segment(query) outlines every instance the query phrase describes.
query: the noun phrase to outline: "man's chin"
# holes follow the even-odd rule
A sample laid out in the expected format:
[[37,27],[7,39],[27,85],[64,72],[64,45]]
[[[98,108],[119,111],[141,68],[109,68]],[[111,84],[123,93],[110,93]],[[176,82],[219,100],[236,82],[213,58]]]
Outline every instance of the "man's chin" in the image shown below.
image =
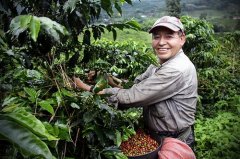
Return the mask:
[[159,61],[166,61],[170,58],[167,56],[159,56],[157,57],[161,60]]

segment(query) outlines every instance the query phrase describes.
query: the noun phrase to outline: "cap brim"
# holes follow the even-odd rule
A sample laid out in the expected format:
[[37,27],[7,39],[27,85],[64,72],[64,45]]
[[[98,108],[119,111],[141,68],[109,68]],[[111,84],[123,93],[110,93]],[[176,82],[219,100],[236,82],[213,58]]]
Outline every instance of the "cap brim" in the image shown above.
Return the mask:
[[175,26],[175,25],[167,23],[162,23],[158,24],[152,27],[149,31],[149,33],[152,33],[154,30],[155,29],[159,27],[165,27],[170,29],[176,32],[177,31],[182,30],[180,28]]

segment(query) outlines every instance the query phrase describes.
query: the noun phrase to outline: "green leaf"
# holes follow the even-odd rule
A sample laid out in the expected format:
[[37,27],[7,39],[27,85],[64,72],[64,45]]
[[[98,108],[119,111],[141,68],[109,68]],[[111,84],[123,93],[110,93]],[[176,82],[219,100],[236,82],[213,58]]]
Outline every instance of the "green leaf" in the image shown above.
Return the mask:
[[6,98],[5,98],[3,103],[2,106],[3,107],[9,105],[11,103],[15,103],[15,102],[17,98],[18,97],[8,97]]
[[26,109],[21,108],[17,108],[16,110],[12,112],[5,115],[3,116],[6,116],[10,118],[16,122],[24,127],[28,128],[30,130],[35,134],[46,139],[51,140],[58,140],[58,139],[50,134],[49,134],[44,125],[44,124],[33,115],[25,110]]
[[115,4],[116,5],[114,5],[117,11],[122,15],[122,10],[120,6],[116,1]]
[[121,136],[121,134],[117,129],[115,133],[116,135],[116,145],[119,147],[120,146],[122,141]]
[[122,153],[116,153],[115,155],[116,159],[128,159],[128,157]]
[[130,0],[125,0],[128,4],[132,5],[132,1]]
[[129,137],[136,134],[135,130],[131,128],[124,127],[124,130],[125,132]]
[[29,88],[25,87],[24,90],[30,97],[29,98],[29,99],[31,102],[35,102],[38,96],[38,94],[35,89],[31,88]]
[[60,91],[58,91],[54,93],[53,96],[56,100],[58,105],[59,106],[62,102],[63,101],[62,96]]
[[94,132],[95,132],[100,143],[104,146],[105,144],[105,134],[103,130],[104,129],[98,126],[95,126],[94,128]]
[[48,102],[49,101],[43,100],[39,102],[39,104],[41,107],[42,108],[47,111],[53,115],[54,115],[54,110],[50,103]]
[[3,50],[7,50],[8,46],[7,41],[5,36],[5,32],[4,34],[3,30],[0,29],[0,49]]
[[129,136],[125,134],[123,134],[122,137],[122,141],[127,141],[129,138]]
[[30,131],[24,127],[21,126],[14,122],[4,119],[0,119],[0,128],[1,126],[0,132],[1,136],[5,137],[6,139],[15,145],[21,150],[20,152],[26,157],[33,157],[38,156],[47,159],[53,159],[54,157],[51,153],[47,145],[36,136]]
[[125,24],[129,25],[132,29],[139,30],[141,30],[141,26],[140,25],[137,21],[131,20],[129,22],[128,20]]
[[2,106],[2,110],[0,111],[5,112],[11,112],[16,109],[16,106],[17,108],[19,104],[18,103],[18,98],[17,97],[13,97],[9,96],[5,98],[3,103]]
[[37,39],[40,29],[40,20],[36,17],[35,16],[31,19],[30,26],[30,34],[32,39],[33,39],[36,43]]
[[98,27],[94,26],[93,28],[92,26],[92,31],[94,39],[97,40],[95,39],[100,39],[101,37],[101,31],[100,27]]
[[85,127],[82,132],[82,136],[85,137],[86,137],[91,133],[94,131],[95,127],[95,125],[88,125],[90,126],[85,126]]
[[83,115],[83,120],[85,124],[90,122],[93,121],[98,113],[99,112],[94,112],[86,111]]
[[53,126],[48,122],[44,122],[41,124],[43,124],[47,131],[51,134],[55,136],[58,136],[59,134],[59,130],[55,125]]
[[62,90],[61,88],[61,91],[64,96],[73,97],[76,95],[72,94],[74,93],[63,88]]
[[79,0],[67,0],[69,1],[65,2],[63,8],[66,13],[68,9],[69,11],[70,9],[70,13],[72,13],[76,7],[76,5]]
[[114,42],[117,38],[117,33],[115,29],[112,29],[113,35]]
[[128,157],[122,153],[119,149],[120,148],[114,147],[106,147],[108,148],[104,148],[103,153],[105,157],[110,159],[114,158],[119,159],[128,159]]
[[71,141],[71,137],[69,132],[71,132],[71,131],[68,125],[60,123],[56,122],[58,123],[55,123],[54,127],[54,131],[59,133],[58,136],[61,140]]
[[90,45],[91,41],[91,32],[88,30],[87,29],[84,33],[83,40],[83,44]]
[[75,103],[71,103],[71,107],[73,108],[80,109],[79,105],[78,105]]
[[81,98],[85,99],[92,98],[92,93],[85,91],[81,93]]
[[19,16],[18,16],[12,19],[11,23],[10,24],[10,33],[11,31],[13,35],[17,37],[18,37],[20,33],[24,32],[29,26],[30,22],[32,18],[32,16],[30,15],[21,15]]
[[34,70],[27,69],[26,76],[30,78],[40,79],[44,76],[39,72],[40,71]]
[[111,0],[101,0],[101,7],[106,11],[109,16],[111,16],[113,13],[112,6],[111,8],[112,3],[111,5]]
[[45,30],[47,34],[55,39],[55,41],[59,41],[60,40],[60,36],[59,33],[61,33],[63,35],[67,35],[69,34],[65,27],[56,22],[51,20],[50,18],[44,17],[39,17],[40,23],[41,21],[41,26],[43,29],[44,30]]
[[28,28],[29,25],[33,16],[29,15],[23,15],[21,16],[22,15],[19,16],[20,20],[19,18],[20,22],[20,27],[23,28]]

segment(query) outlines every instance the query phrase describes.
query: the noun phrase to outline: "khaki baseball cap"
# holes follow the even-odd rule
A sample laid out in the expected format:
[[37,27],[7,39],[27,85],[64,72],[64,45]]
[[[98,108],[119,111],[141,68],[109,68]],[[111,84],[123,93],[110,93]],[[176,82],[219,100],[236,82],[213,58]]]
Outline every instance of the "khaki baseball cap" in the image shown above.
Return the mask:
[[180,19],[177,18],[172,16],[163,16],[163,17],[159,19],[154,23],[152,27],[149,31],[149,33],[152,33],[154,29],[161,26],[166,27],[174,31],[177,31],[182,30],[180,31],[184,32],[184,28],[182,23],[181,23]]

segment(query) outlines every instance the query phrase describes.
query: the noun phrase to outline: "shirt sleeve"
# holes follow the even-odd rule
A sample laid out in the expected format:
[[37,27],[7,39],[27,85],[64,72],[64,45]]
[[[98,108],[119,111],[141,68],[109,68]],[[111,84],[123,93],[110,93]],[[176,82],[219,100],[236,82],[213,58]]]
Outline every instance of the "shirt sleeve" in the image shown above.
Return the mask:
[[172,97],[178,93],[181,89],[183,85],[182,73],[179,71],[175,69],[170,68],[167,68],[163,69],[159,69],[158,71],[147,78],[136,84],[135,84],[129,89],[110,88],[105,90],[105,93],[113,94],[110,99],[116,103],[121,104],[119,105],[133,106],[138,107],[151,105],[155,103],[159,102]]

